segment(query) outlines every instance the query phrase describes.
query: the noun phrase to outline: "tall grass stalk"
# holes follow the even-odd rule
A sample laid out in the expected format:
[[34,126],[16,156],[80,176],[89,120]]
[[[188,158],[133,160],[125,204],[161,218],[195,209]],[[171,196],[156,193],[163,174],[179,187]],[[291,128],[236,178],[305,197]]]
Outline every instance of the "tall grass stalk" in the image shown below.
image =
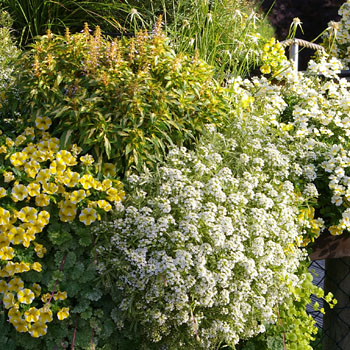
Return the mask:
[[14,29],[20,45],[23,46],[33,41],[33,37],[45,34],[48,29],[57,33],[64,33],[65,27],[69,27],[72,32],[79,30],[83,27],[84,22],[89,22],[91,26],[99,25],[105,30],[123,31],[123,27],[115,17],[116,13],[121,18],[126,17],[130,11],[129,4],[115,0],[87,1],[79,0],[0,0],[0,6],[4,9],[8,11],[14,20]]
[[273,30],[265,18],[256,12],[257,4],[243,0],[154,0],[144,1],[140,7],[139,1],[129,0],[129,5],[134,6],[138,13],[149,20],[148,25],[152,26],[158,16],[162,15],[165,30],[172,39],[177,50],[193,54],[198,51],[198,56],[215,67],[218,78],[224,79],[228,74],[233,75],[244,75],[259,64],[262,44],[264,38],[270,38],[273,34]]

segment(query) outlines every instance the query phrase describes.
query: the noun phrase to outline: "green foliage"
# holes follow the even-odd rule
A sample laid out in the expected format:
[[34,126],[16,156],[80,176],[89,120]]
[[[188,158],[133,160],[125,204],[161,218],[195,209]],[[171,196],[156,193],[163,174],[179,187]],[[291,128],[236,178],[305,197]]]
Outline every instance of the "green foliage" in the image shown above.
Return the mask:
[[189,146],[196,137],[201,134],[205,124],[212,123],[219,125],[226,119],[229,110],[228,103],[224,97],[224,90],[213,78],[212,68],[196,57],[190,57],[183,54],[174,54],[158,24],[152,35],[142,32],[130,40],[116,40],[111,42],[102,37],[99,29],[92,36],[86,26],[84,33],[63,36],[47,35],[40,38],[29,53],[25,54],[19,62],[18,69],[17,85],[21,92],[21,101],[15,98],[11,103],[13,110],[26,113],[29,108],[32,116],[44,115],[52,118],[54,125],[54,135],[61,137],[61,147],[68,147],[73,141],[82,146],[85,152],[89,150],[97,157],[100,163],[104,159],[110,159],[116,164],[118,174],[123,175],[133,167],[140,171],[146,165],[152,168],[162,157],[170,144]]

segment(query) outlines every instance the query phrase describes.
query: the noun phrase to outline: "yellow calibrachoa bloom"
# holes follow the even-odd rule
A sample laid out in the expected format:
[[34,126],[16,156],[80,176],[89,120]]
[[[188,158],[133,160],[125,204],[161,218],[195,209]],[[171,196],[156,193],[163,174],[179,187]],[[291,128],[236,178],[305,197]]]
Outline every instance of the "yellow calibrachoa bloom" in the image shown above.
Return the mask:
[[35,295],[30,289],[26,288],[22,290],[20,290],[17,294],[17,298],[20,303],[29,304],[31,304],[35,297]]
[[36,322],[38,321],[40,316],[40,312],[37,308],[33,307],[31,307],[31,308],[24,312],[26,322]]
[[6,246],[1,248],[0,249],[0,259],[3,260],[12,260],[14,257],[14,249],[11,247]]
[[51,119],[47,117],[43,116],[38,116],[37,118],[36,116],[35,123],[36,127],[40,130],[48,130],[52,123]]
[[62,320],[68,317],[69,315],[69,307],[64,307],[58,311],[57,316],[59,320]]
[[30,335],[35,338],[37,338],[46,334],[47,332],[47,324],[42,322],[36,322],[32,324],[29,330]]
[[85,224],[86,225],[90,225],[97,220],[97,213],[95,209],[91,208],[84,208],[79,216],[79,220]]
[[5,209],[0,207],[0,225],[5,225],[9,224],[10,220],[10,217],[11,215],[9,211]]

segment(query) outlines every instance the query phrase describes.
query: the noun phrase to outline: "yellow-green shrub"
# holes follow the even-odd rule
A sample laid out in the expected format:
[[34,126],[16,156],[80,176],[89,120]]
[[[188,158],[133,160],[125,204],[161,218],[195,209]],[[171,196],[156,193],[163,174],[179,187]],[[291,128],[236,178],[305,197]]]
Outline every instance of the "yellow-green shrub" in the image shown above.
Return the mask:
[[61,36],[51,34],[41,37],[19,63],[21,67],[17,82],[23,98],[20,102],[14,104],[16,110],[30,111],[32,115],[44,115],[52,118],[55,135],[62,135],[62,144],[66,145],[72,142],[76,142],[83,147],[84,152],[90,150],[101,162],[103,158],[113,160],[117,168],[117,173],[122,175],[134,166],[139,170],[145,165],[152,167],[160,160],[170,144],[187,145],[202,132],[204,125],[208,123],[221,124],[228,114],[228,104],[222,95],[224,90],[212,77],[212,68],[197,58],[175,53],[168,45],[159,23],[152,33],[142,32],[132,39],[110,41],[101,36],[99,29],[92,36],[86,26],[83,33]]

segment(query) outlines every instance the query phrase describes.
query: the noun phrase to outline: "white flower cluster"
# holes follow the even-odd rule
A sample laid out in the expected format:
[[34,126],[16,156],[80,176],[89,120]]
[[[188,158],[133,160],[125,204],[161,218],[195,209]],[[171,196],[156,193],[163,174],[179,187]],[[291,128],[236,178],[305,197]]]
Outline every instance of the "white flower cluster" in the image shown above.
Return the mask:
[[[265,114],[260,113],[237,116],[225,137],[211,128],[211,135],[201,143],[193,153],[183,148],[175,148],[170,152],[166,165],[159,169],[159,173],[140,177],[133,175],[129,180],[130,195],[123,206],[119,205],[115,218],[100,224],[96,229],[98,236],[107,238],[106,243],[98,247],[99,269],[117,292],[115,300],[119,300],[118,309],[125,322],[140,322],[149,339],[163,345],[165,349],[184,349],[195,348],[214,349],[223,342],[233,346],[241,339],[247,339],[265,331],[265,325],[275,323],[277,319],[276,309],[291,295],[290,288],[299,285],[301,276],[296,273],[301,260],[305,259],[305,254],[296,244],[302,231],[298,207],[303,199],[300,193],[296,194],[294,184],[288,180],[295,175],[295,158],[297,154],[287,143],[288,134],[278,130],[271,124],[269,111]],[[272,91],[277,100],[260,97],[280,106],[282,112],[284,102]],[[315,195],[316,189],[310,183],[306,191],[308,195]],[[189,347],[189,340],[195,342],[195,347]],[[238,100],[240,88],[236,86]],[[123,324],[118,317],[118,326]]]

